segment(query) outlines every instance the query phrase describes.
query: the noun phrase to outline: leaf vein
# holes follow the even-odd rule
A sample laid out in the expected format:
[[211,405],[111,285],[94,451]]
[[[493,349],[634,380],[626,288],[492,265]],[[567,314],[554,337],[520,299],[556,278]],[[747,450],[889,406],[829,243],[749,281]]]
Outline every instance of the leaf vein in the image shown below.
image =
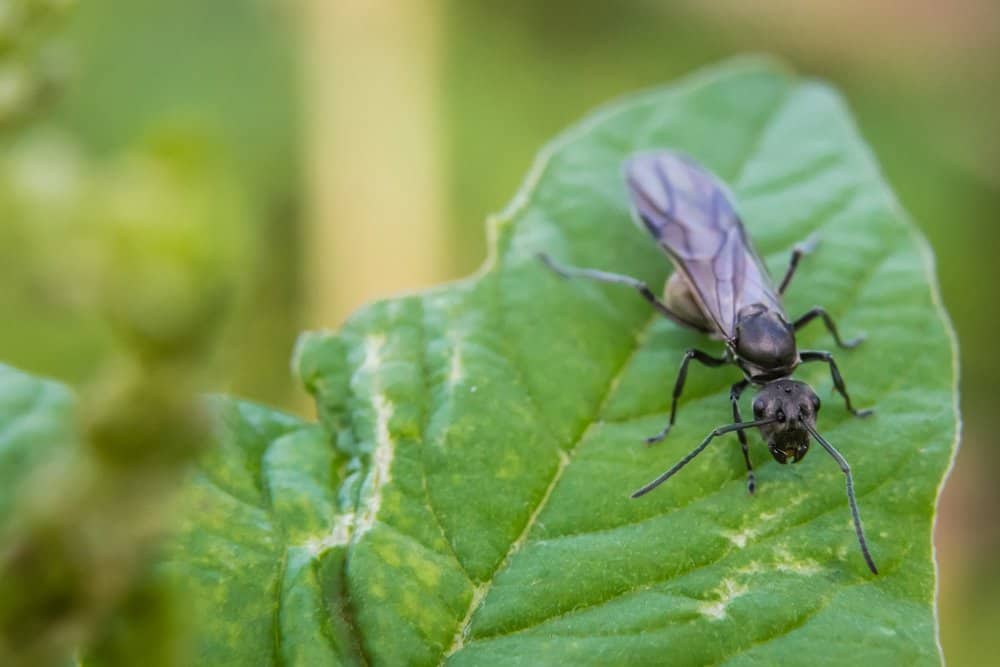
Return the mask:
[[[426,320],[428,307],[424,299],[417,300],[421,310],[419,330],[420,340],[419,346],[421,351],[420,360],[420,368],[424,386],[424,394],[428,397],[424,404],[424,409],[420,431],[421,454],[420,458],[421,487],[424,498],[423,503],[431,516],[444,543],[462,574],[471,582],[472,578],[464,564],[459,557],[439,515],[429,489],[426,458],[424,450],[428,442],[428,436],[432,415],[440,408],[433,405],[433,399],[434,393],[431,389],[432,383],[430,369]],[[443,402],[451,399],[450,391]]]
[[568,450],[560,450],[560,460],[553,477],[519,535],[511,545],[504,558],[493,571],[487,581],[479,585],[468,610],[457,631],[452,646],[443,656],[442,661],[462,648],[471,623],[472,617],[488,593],[498,574],[508,566],[514,556],[525,543],[530,532],[559,482],[581,442],[585,439],[616,389],[618,381],[640,349],[646,333],[655,321],[655,311],[650,316],[642,331],[635,339],[635,343],[609,383],[608,387],[595,412],[595,417],[588,422],[574,440],[574,444]]

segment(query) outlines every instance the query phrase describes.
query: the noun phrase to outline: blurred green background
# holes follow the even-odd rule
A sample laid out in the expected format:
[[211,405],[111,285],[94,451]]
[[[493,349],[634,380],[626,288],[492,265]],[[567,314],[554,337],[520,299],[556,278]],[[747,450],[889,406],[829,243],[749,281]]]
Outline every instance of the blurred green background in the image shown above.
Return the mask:
[[[73,9],[52,45],[55,76],[26,120],[5,123],[0,175],[0,359],[23,369],[81,385],[93,379],[114,351],[117,339],[93,302],[94,244],[103,232],[92,220],[108,213],[94,198],[112,199],[124,217],[150,202],[168,202],[200,240],[170,238],[184,258],[197,257],[199,243],[225,249],[238,288],[216,353],[209,364],[206,389],[225,391],[306,414],[309,409],[287,370],[294,338],[302,328],[334,327],[352,308],[367,299],[460,276],[476,269],[486,254],[484,219],[511,198],[541,145],[585,112],[614,96],[664,82],[734,54],[772,53],[803,73],[827,79],[843,91],[898,196],[935,248],[943,294],[962,344],[963,446],[945,494],[936,534],[939,551],[942,640],[951,665],[988,664],[1000,651],[1000,579],[997,476],[1000,468],[993,386],[1000,370],[992,326],[1000,320],[1000,263],[993,256],[1000,233],[1000,5],[990,0],[950,2],[694,2],[510,1],[506,3],[324,0],[90,0]],[[0,11],[0,43],[17,27]],[[11,99],[0,70],[0,115]]]

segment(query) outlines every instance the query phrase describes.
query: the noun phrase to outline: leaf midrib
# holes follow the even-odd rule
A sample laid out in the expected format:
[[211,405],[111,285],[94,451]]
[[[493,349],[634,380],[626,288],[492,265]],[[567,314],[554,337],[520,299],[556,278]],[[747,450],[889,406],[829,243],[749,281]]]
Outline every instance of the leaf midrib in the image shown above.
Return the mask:
[[[463,648],[475,613],[485,600],[498,575],[508,567],[513,558],[523,545],[552,494],[582,443],[605,411],[611,399],[615,394],[621,379],[648,336],[648,331],[657,320],[657,313],[653,310],[634,341],[621,365],[607,383],[607,387],[593,414],[570,447],[562,451],[555,475],[536,505],[519,535],[511,544],[507,552],[485,581],[476,586],[466,613],[458,625],[451,646],[443,652],[440,663],[444,665],[448,658]],[[584,122],[579,132],[563,135],[543,153],[542,161],[529,182],[530,190],[522,197],[518,195],[514,199],[522,205],[507,212],[504,217],[512,221],[512,228],[521,219],[518,215],[521,209],[530,199],[542,176],[547,170],[552,158],[564,144],[575,138],[577,134],[585,134],[596,120],[624,112],[625,108],[612,108],[609,112],[595,114],[589,123]],[[735,184],[742,180],[746,167],[760,152],[760,147],[774,121],[778,118],[798,85],[790,84],[780,95],[772,108],[765,113],[763,123],[755,132],[751,146],[736,170],[738,174],[731,181]],[[692,80],[692,89],[703,84],[703,79]],[[502,259],[497,266],[497,270],[502,270]]]

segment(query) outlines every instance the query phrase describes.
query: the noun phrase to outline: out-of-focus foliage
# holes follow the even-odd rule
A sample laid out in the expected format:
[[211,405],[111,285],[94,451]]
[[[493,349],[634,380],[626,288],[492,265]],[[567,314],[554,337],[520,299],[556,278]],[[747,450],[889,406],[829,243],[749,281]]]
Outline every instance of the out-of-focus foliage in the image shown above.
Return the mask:
[[[42,466],[12,465],[8,514],[0,516],[0,601],[0,662],[13,665],[56,664],[74,648],[87,645],[114,664],[132,664],[145,651],[168,664],[177,664],[168,590],[146,574],[171,506],[169,501],[178,479],[210,440],[208,422],[196,398],[219,326],[236,289],[241,258],[238,225],[243,219],[241,201],[226,171],[211,163],[197,142],[162,135],[144,148],[98,168],[80,159],[69,146],[53,140],[12,155],[0,170],[0,182],[21,236],[16,246],[37,270],[38,289],[72,295],[78,307],[95,309],[108,321],[119,348],[78,406],[79,436],[71,428],[57,427],[61,437],[41,441],[53,454]],[[45,458],[18,430],[24,420],[66,422],[66,391],[4,369],[1,376],[9,411],[0,416],[4,456],[13,464]],[[65,273],[67,246],[77,250]],[[142,647],[135,644],[135,634],[147,638]]]
[[99,248],[107,251],[97,262],[104,268],[100,290],[105,311],[115,329],[130,340],[143,356],[170,356],[202,347],[217,331],[237,285],[238,272],[246,261],[241,226],[247,215],[238,191],[223,167],[206,163],[212,154],[188,136],[160,138],[148,152],[128,156],[106,174],[102,174],[88,204],[88,211]]
[[150,353],[166,353],[173,344],[187,350],[197,337],[209,337],[215,331],[205,323],[223,316],[238,282],[234,279],[246,260],[246,238],[241,227],[246,217],[245,201],[226,167],[219,163],[210,147],[189,133],[165,134],[149,138],[143,146],[103,165],[83,158],[80,148],[63,135],[42,134],[15,144],[0,163],[0,205],[7,220],[0,237],[0,254],[8,264],[24,264],[26,271],[17,286],[64,307],[96,310],[112,322],[112,328],[142,347],[157,348]]
[[0,128],[7,128],[33,113],[65,83],[70,65],[70,57],[60,31],[70,10],[76,5],[76,0],[4,0],[0,5]]
[[[221,337],[219,371],[206,378],[212,388],[232,391],[277,405],[292,405],[295,395],[285,356],[272,354],[275,349],[290,350],[300,327],[299,219],[302,206],[298,108],[300,95],[296,85],[297,44],[288,12],[294,4],[278,0],[87,0],[76,9],[69,33],[76,50],[76,71],[66,96],[45,120],[69,131],[98,160],[138,149],[148,137],[167,134],[183,144],[185,133],[207,153],[208,163],[226,172],[242,201],[241,218],[234,229],[243,259],[239,267],[240,291]],[[99,330],[81,356],[91,361],[68,379],[87,378],[109,346]],[[37,370],[64,378],[61,368],[46,364]],[[199,232],[213,238],[218,237],[209,220]],[[52,335],[46,324],[34,330]]]
[[[116,664],[178,664],[179,644],[170,589],[149,575],[150,563],[172,508],[170,498],[185,467],[210,441],[208,423],[190,388],[192,373],[164,374],[153,367],[136,374],[109,373],[118,391],[96,392],[78,406],[64,387],[0,367],[0,450],[4,479],[0,516],[0,663],[15,666],[64,664],[70,654],[85,646]],[[85,415],[82,431],[73,427],[76,412]]]
[[[6,665],[63,665],[71,654],[85,648],[97,664],[179,664],[182,660],[169,588],[150,574],[151,560],[168,519],[173,490],[189,464],[210,440],[209,423],[198,400],[214,340],[240,284],[239,270],[245,263],[245,197],[216,149],[193,132],[159,130],[116,157],[94,161],[79,142],[54,132],[27,133],[10,142],[0,165],[0,259],[8,276],[2,305],[40,299],[80,322],[89,311],[104,320],[118,345],[81,401],[74,401],[63,387],[0,366],[0,456],[4,462],[0,518],[0,662]],[[28,44],[42,52],[49,47],[24,38],[14,45],[26,82],[16,104],[0,95],[0,123],[37,116],[45,75],[24,52]],[[19,27],[18,35],[33,35],[39,9],[7,2],[0,17]],[[17,314],[4,331],[32,331]],[[53,354],[40,339],[30,346],[44,356]]]
[[[219,368],[229,369],[208,378],[218,388],[230,388],[282,405],[293,400],[287,364],[270,350],[291,349],[298,327],[297,222],[299,203],[293,49],[280,3],[221,0],[217,2],[140,0],[90,0],[77,6],[64,23],[63,44],[74,69],[63,94],[32,120],[36,127],[8,141],[4,169],[18,173],[0,184],[0,209],[11,212],[0,228],[0,286],[0,345],[7,361],[26,369],[78,383],[93,376],[113,349],[114,339],[98,312],[82,296],[99,261],[84,236],[110,232],[92,226],[85,234],[73,226],[88,219],[95,190],[103,188],[123,206],[152,205],[153,180],[186,190],[189,201],[175,200],[159,224],[159,235],[179,235],[197,244],[233,244],[229,259],[239,262],[239,293],[228,313]],[[39,242],[70,232],[45,251],[57,264],[35,265]],[[173,214],[192,215],[183,232],[165,229]],[[167,169],[149,169],[148,155],[170,163]],[[141,295],[133,295],[130,308],[139,306]],[[162,317],[175,317],[169,308],[161,308]],[[162,237],[166,244],[183,243]],[[222,209],[222,221],[212,217]]]

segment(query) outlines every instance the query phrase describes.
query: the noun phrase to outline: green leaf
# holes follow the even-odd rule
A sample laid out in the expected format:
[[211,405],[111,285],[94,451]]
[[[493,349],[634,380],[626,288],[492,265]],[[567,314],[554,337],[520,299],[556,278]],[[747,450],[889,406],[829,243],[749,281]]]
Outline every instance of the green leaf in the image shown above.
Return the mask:
[[[368,306],[337,332],[305,335],[296,353],[295,368],[318,403],[319,425],[257,406],[220,398],[221,436],[180,495],[180,526],[164,546],[158,569],[183,586],[198,664],[490,665],[523,664],[933,664],[939,662],[934,605],[935,573],[931,536],[936,497],[957,443],[954,340],[937,295],[930,253],[891,194],[837,95],[822,84],[801,80],[766,61],[738,61],[671,86],[624,99],[590,116],[546,148],[510,208],[492,222],[491,260],[479,274],[460,283]],[[795,467],[778,465],[751,436],[759,492],[747,496],[742,458],[734,436],[723,438],[652,495],[633,501],[627,495],[683,456],[713,427],[731,420],[726,389],[739,376],[730,369],[692,368],[676,426],[663,444],[647,449],[640,440],[663,426],[681,352],[692,345],[716,351],[720,345],[656,317],[641,299],[621,287],[558,280],[533,258],[542,249],[569,263],[629,273],[658,286],[671,270],[662,255],[630,221],[619,164],[632,151],[657,147],[684,149],[730,183],[751,234],[775,274],[783,269],[792,244],[819,230],[824,244],[803,262],[786,301],[792,315],[822,303],[847,335],[867,332],[866,344],[837,358],[857,404],[877,407],[876,417],[861,421],[847,415],[823,367],[804,367],[799,374],[826,400],[818,427],[851,461],[866,529],[881,575],[871,576],[858,552],[839,468],[819,450]],[[9,512],[21,472],[72,435],[70,394],[59,387],[0,368],[0,509]],[[829,335],[816,326],[802,332],[802,347],[830,347]]]
[[322,428],[263,407],[221,399],[218,407],[223,426],[220,442],[201,464],[185,490],[180,504],[182,520],[175,537],[167,542],[161,566],[190,602],[198,664],[214,665],[288,664],[319,665],[357,664],[359,651],[342,602],[345,527],[339,524],[336,509],[343,457],[336,452]]
[[0,363],[0,527],[8,524],[32,475],[76,440],[71,417],[75,406],[70,390],[56,382],[35,378]]
[[[957,443],[954,340],[935,288],[931,255],[895,200],[836,93],[821,83],[798,79],[771,62],[737,61],[666,88],[629,96],[589,116],[545,148],[510,208],[492,222],[491,260],[476,277],[428,292],[374,304],[357,313],[339,332],[307,335],[300,344],[296,364],[340,450],[360,466],[341,496],[352,530],[345,546],[343,581],[348,613],[367,661],[373,664],[614,664],[937,663],[932,526],[936,496]],[[569,263],[627,273],[659,286],[670,267],[648,237],[631,224],[619,165],[630,152],[657,147],[680,148],[706,164],[731,185],[752,236],[774,274],[781,274],[793,244],[818,231],[824,242],[802,265],[785,303],[793,316],[821,303],[847,334],[868,333],[865,345],[836,355],[857,404],[877,406],[877,416],[863,421],[849,417],[821,364],[798,372],[826,401],[818,426],[852,463],[865,526],[881,575],[870,575],[857,549],[840,470],[820,449],[797,466],[780,466],[751,438],[759,485],[756,497],[746,495],[743,462],[734,435],[717,442],[669,483],[638,501],[628,494],[686,454],[713,427],[731,421],[726,391],[738,373],[693,367],[675,428],[663,445],[646,449],[640,440],[663,426],[681,353],[687,347],[720,347],[655,315],[643,300],[624,288],[558,280],[533,258],[541,250]],[[802,332],[801,347],[831,348],[829,336],[817,325]]]

